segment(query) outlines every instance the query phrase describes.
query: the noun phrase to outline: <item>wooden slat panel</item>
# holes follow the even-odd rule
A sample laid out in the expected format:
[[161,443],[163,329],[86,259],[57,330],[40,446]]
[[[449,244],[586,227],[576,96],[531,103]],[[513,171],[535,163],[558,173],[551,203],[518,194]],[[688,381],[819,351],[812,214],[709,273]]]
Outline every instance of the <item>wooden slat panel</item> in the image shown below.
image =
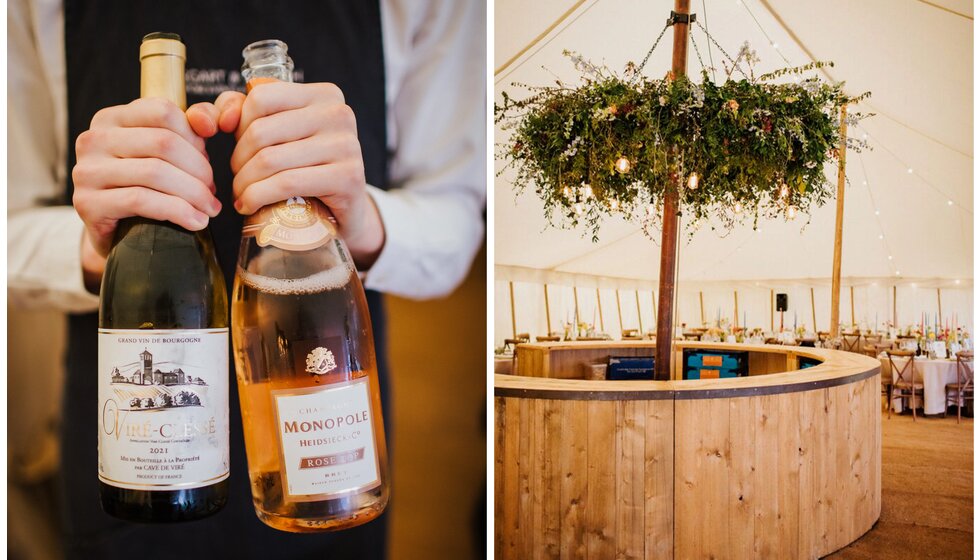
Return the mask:
[[727,557],[730,549],[729,536],[730,525],[729,490],[731,467],[731,442],[729,438],[729,399],[706,399],[702,400],[675,401],[675,470],[674,481],[675,503],[674,513],[675,533],[679,537],[675,542],[675,557],[682,558]]
[[643,402],[626,401],[617,407],[616,468],[615,472],[616,480],[616,558],[627,559],[643,559],[644,539],[644,462],[646,409]]
[[522,436],[520,429],[520,399],[499,399],[503,404],[503,412],[504,420],[502,433],[504,454],[503,469],[502,522],[502,541],[498,540],[498,553],[502,558],[515,559],[520,557],[517,549],[518,533],[519,468],[520,452],[519,442]]
[[756,418],[757,414],[756,410],[763,397],[745,397],[747,398],[728,399],[730,424],[729,428],[731,472],[728,501],[730,511],[729,540],[731,558],[753,558],[758,557],[754,551],[755,542],[756,488],[759,483],[766,484],[761,476],[757,476],[757,459],[756,448],[758,442]]
[[616,513],[616,478],[615,474],[616,428],[617,409],[623,404],[616,401],[589,401],[587,405],[589,426],[588,435],[588,500],[590,505],[586,511],[586,540],[589,559],[602,559],[615,557]]
[[[754,505],[753,534],[753,558],[778,558],[780,550],[779,545],[779,532],[771,529],[782,524],[780,513],[780,493],[786,490],[783,476],[770,476],[755,484],[753,488]],[[780,422],[779,413],[779,395],[767,395],[755,398],[754,415],[753,422],[755,433],[755,473],[779,473],[780,444],[778,426]]]
[[811,521],[801,519],[800,504],[801,464],[808,459],[803,453],[801,440],[800,423],[792,421],[798,418],[801,423],[801,398],[803,394],[774,395],[773,399],[778,403],[778,412],[773,420],[777,423],[778,441],[778,453],[776,477],[778,481],[778,522],[775,527],[778,547],[776,558],[793,558],[798,556],[801,526]]
[[505,487],[506,474],[506,463],[505,443],[507,431],[505,398],[494,398],[494,496],[494,542],[498,557],[505,557],[505,523],[504,506],[508,493]]
[[589,427],[587,401],[563,401],[562,413],[561,417],[564,429],[563,443],[559,451],[560,471],[561,475],[560,502],[561,506],[560,545],[561,558],[579,559],[587,557],[585,526],[585,513],[590,506],[588,499],[588,433]]
[[531,476],[534,468],[532,452],[535,434],[533,430],[532,399],[520,399],[518,403],[519,415],[519,429],[520,439],[518,443],[519,454],[517,458],[518,468],[518,533],[516,551],[519,558],[530,558],[533,547],[534,530],[532,512]]
[[557,558],[560,554],[561,500],[560,502],[561,485],[560,450],[570,442],[577,434],[564,435],[563,417],[564,401],[552,400],[538,400],[542,407],[543,423],[542,441],[543,453],[542,484],[540,489],[542,502],[541,549],[544,558]]
[[646,428],[644,454],[644,525],[645,557],[649,559],[666,559],[674,557],[674,475],[675,457],[674,453],[675,431],[674,400],[645,401],[646,417],[645,422]]

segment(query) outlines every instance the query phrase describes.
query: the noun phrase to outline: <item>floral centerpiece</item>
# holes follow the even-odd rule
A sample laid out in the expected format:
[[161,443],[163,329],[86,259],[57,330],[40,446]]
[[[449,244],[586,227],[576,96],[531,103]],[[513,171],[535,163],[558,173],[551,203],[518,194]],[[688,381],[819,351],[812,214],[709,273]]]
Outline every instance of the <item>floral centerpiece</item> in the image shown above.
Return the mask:
[[[616,214],[644,219],[644,225],[655,223],[668,185],[679,185],[679,201],[693,224],[716,215],[727,228],[748,219],[755,225],[760,217],[794,217],[799,212],[807,212],[834,196],[834,188],[824,174],[824,164],[838,156],[840,107],[868,96],[852,98],[843,93],[842,84],[826,84],[814,76],[795,83],[775,83],[778,78],[797,76],[833,63],[818,62],[756,76],[751,68],[758,59],[746,42],[723,83],[717,83],[703,69],[700,84],[680,75],[649,79],[631,62],[622,76],[584,60],[581,56],[566,51],[585,78],[580,87],[558,85],[533,89],[532,96],[518,100],[503,92],[502,103],[495,106],[496,122],[513,131],[511,140],[500,148],[499,157],[518,170],[514,185],[519,191],[531,186],[544,203],[545,215],[553,225],[587,226],[595,242],[602,218]],[[743,80],[730,77],[742,62],[750,67]],[[867,144],[851,138],[848,144],[859,149]]]

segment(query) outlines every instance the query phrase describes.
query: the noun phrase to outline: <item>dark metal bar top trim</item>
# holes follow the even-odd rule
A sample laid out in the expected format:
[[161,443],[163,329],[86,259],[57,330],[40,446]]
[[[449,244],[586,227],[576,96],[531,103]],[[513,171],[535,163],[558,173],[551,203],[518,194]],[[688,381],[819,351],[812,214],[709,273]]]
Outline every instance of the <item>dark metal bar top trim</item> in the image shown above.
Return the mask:
[[864,380],[879,374],[881,367],[877,366],[865,371],[841,377],[814,380],[783,384],[709,389],[675,390],[646,390],[618,391],[614,389],[606,390],[578,390],[507,387],[494,387],[494,397],[563,400],[594,400],[605,401],[628,400],[683,400],[746,397],[801,392],[840,386]]

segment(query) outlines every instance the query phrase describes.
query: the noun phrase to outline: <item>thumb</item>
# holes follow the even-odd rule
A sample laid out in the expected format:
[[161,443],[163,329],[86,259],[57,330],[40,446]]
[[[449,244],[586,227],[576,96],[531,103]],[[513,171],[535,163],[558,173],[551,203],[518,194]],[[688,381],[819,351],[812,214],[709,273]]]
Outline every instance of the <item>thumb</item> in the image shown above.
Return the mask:
[[209,138],[213,136],[218,132],[220,113],[218,108],[214,104],[206,102],[202,102],[193,105],[187,109],[186,114],[189,123],[194,133],[203,138]]
[[219,95],[215,101],[215,106],[219,113],[216,121],[221,131],[228,133],[235,131],[238,127],[241,117],[243,104],[246,96],[242,93],[234,91],[225,91]]

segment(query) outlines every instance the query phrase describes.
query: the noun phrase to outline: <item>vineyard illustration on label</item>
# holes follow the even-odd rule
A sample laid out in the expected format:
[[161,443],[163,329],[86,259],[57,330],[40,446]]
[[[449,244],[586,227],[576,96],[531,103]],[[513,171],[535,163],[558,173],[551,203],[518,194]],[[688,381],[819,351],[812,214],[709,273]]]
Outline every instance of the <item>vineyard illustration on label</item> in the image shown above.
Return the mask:
[[111,382],[115,393],[122,398],[120,402],[124,406],[128,405],[128,410],[135,412],[187,407],[199,407],[203,405],[201,394],[206,392],[207,383],[201,378],[189,375],[179,367],[170,371],[162,371],[159,367],[154,369],[153,355],[146,348],[140,355],[140,361],[132,365],[136,367],[129,373],[121,372],[118,367],[113,367],[111,374]]

